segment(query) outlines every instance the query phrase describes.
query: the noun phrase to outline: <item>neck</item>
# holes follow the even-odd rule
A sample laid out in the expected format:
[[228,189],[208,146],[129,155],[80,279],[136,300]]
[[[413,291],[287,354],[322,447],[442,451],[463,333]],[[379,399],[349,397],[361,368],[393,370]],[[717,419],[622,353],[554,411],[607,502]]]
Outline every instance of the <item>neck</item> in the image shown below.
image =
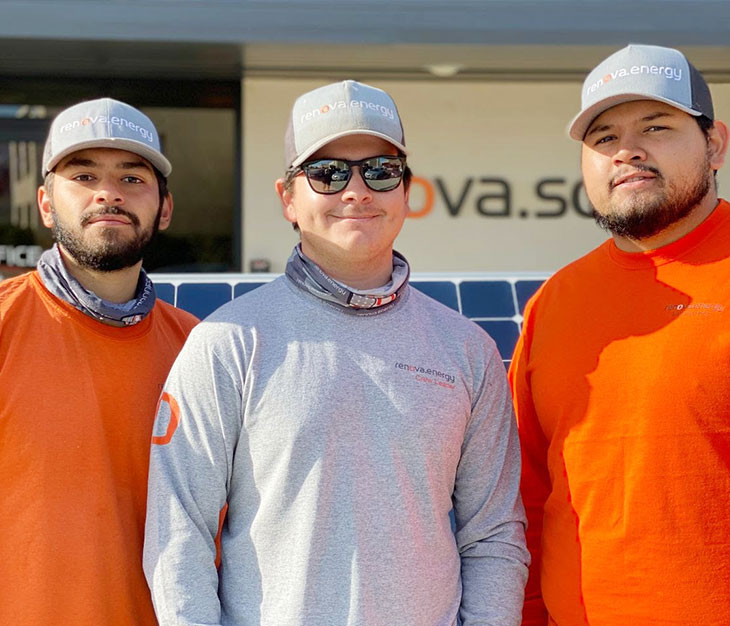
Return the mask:
[[374,289],[385,285],[390,281],[393,271],[393,262],[392,249],[385,255],[372,259],[352,262],[329,258],[324,255],[314,253],[303,243],[302,248],[303,253],[314,262],[330,277],[348,286],[358,290]]
[[690,214],[653,236],[641,239],[634,239],[612,234],[615,244],[621,251],[633,253],[644,252],[658,249],[680,239],[689,233],[702,223],[714,210],[718,204],[718,197],[714,194],[708,194],[703,201],[694,208]]
[[142,261],[130,267],[110,272],[100,272],[83,267],[74,260],[63,247],[59,245],[62,260],[69,273],[86,289],[92,292],[100,298],[117,304],[127,302],[135,297]]

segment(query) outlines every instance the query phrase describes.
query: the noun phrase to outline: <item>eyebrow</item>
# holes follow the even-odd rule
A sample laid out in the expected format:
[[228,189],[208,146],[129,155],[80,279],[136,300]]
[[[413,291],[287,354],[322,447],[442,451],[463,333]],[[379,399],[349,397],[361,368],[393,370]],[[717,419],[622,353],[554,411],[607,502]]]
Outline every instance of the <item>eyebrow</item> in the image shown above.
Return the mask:
[[[675,115],[673,113],[662,111],[657,111],[641,118],[638,122],[649,122],[664,117],[672,117]],[[604,124],[595,127],[591,129],[585,134],[585,138],[589,137],[590,135],[608,130],[612,128],[615,124]]]
[[[77,156],[71,158],[63,164],[63,167],[98,167],[100,164],[92,159]],[[152,171],[151,166],[142,160],[137,160],[133,161],[126,161],[116,164],[117,169],[132,170],[142,169]]]

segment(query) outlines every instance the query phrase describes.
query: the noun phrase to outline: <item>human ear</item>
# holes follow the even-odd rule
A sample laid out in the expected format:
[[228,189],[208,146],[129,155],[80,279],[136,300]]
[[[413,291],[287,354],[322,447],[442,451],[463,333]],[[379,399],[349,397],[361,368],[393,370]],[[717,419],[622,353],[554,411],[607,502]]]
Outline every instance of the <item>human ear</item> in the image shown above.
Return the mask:
[[159,229],[164,230],[168,228],[170,224],[173,210],[173,198],[172,193],[168,192],[163,201],[161,207],[160,214]]
[[726,154],[728,147],[728,141],[729,133],[728,128],[722,121],[715,121],[712,127],[709,129],[707,138],[708,146],[708,155],[711,167],[714,171],[720,169],[724,163]]
[[291,188],[287,188],[285,180],[281,178],[276,180],[275,185],[275,190],[280,200],[283,212],[284,218],[288,221],[294,224],[297,222],[295,209],[293,201],[293,192]]
[[54,225],[54,220],[52,212],[52,203],[50,191],[46,187],[44,184],[37,189],[37,204],[43,225],[51,229]]

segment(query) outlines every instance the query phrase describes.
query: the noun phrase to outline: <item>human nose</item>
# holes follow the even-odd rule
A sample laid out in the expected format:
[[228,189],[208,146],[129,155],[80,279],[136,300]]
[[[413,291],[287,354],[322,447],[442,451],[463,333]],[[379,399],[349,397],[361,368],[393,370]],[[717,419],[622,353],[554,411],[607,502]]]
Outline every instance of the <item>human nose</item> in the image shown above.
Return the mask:
[[647,153],[641,146],[639,141],[633,136],[621,138],[616,146],[617,148],[613,158],[615,164],[638,162],[644,162],[647,158]]
[[102,204],[112,204],[116,205],[124,203],[124,195],[122,192],[121,187],[118,181],[111,179],[102,179],[99,186],[96,191],[94,198],[97,203]]
[[362,172],[359,166],[353,166],[353,170],[350,178],[341,198],[343,202],[351,203],[364,204],[369,203],[372,199],[372,192],[365,183],[362,177]]

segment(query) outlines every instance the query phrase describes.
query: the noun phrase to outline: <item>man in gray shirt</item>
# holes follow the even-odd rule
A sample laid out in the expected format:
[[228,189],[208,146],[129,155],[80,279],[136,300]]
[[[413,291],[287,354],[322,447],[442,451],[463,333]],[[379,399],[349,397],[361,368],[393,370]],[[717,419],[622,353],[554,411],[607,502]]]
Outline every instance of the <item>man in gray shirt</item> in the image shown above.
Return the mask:
[[505,371],[494,342],[476,325],[408,285],[408,261],[392,247],[408,212],[408,171],[402,125],[394,102],[386,92],[351,80],[307,92],[295,101],[285,139],[286,177],[275,182],[285,216],[302,238],[289,259],[285,275],[219,309],[195,329],[171,371],[159,406],[152,449],[144,566],[159,621],[164,625],[361,626],[519,625],[529,556],[524,545],[524,515],[518,492],[520,468],[519,451]]

